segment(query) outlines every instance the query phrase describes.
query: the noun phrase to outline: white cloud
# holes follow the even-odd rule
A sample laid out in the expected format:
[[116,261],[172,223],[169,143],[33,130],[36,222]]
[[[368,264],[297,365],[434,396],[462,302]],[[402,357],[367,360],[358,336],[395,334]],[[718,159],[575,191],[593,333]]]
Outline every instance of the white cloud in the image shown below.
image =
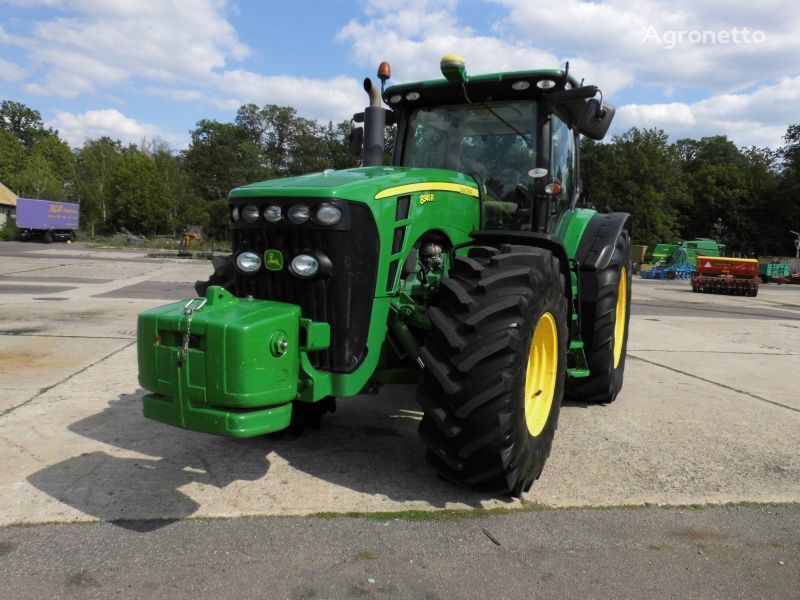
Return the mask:
[[230,60],[240,60],[249,55],[250,49],[238,40],[236,32],[224,15],[226,3],[222,0],[117,0],[110,2],[99,0],[65,0],[61,7],[74,16],[54,18],[36,23],[30,37],[9,41],[27,49],[31,63],[44,70],[44,78],[28,86],[28,91],[65,97],[92,92],[99,86],[110,86],[137,78],[171,84],[184,82],[203,85],[216,69],[224,68]]
[[264,76],[238,67],[233,64],[249,55],[250,49],[239,41],[235,30],[225,16],[228,6],[227,0],[64,0],[60,7],[70,16],[53,18],[36,23],[29,38],[11,38],[0,28],[0,41],[26,49],[31,64],[43,72],[42,76],[25,84],[22,88],[29,93],[71,98],[121,86],[136,86],[145,81],[142,92],[180,102],[202,102],[230,112],[247,102],[286,104],[296,107],[301,115],[324,120],[345,120],[366,102],[360,83],[352,78],[340,76],[324,79],[313,79],[286,75]]
[[[396,82],[440,77],[439,58],[449,52],[464,54],[470,74],[534,68],[555,68],[569,59],[573,75],[599,85],[612,103],[635,85],[637,99],[655,93],[676,102],[661,104],[629,104],[619,109],[615,131],[630,125],[662,127],[674,136],[727,133],[738,143],[776,145],[788,123],[797,121],[796,85],[800,47],[800,12],[794,0],[764,0],[758,4],[681,0],[666,4],[655,0],[562,0],[557,7],[543,0],[486,0],[486,27],[480,31],[465,25],[458,12],[465,0],[362,0],[363,12],[340,29],[335,39],[349,46],[352,61],[372,77],[379,60],[391,60]],[[358,78],[335,74],[315,79],[292,75],[262,75],[246,69],[242,62],[250,52],[226,17],[240,7],[229,0],[12,0],[12,4],[55,6],[52,17],[31,25],[27,36],[9,34],[0,26],[0,44],[12,45],[26,54],[27,61],[16,65],[0,58],[0,78],[26,82],[22,88],[31,93],[72,97],[102,93],[106,98],[133,90],[177,102],[204,103],[232,113],[244,102],[293,105],[301,115],[326,121],[345,119],[367,102]],[[669,32],[710,31],[716,35],[748,27],[752,43],[695,43],[686,38],[670,44]],[[109,113],[105,110],[78,114],[60,113],[80,138],[90,113]],[[106,120],[128,132],[131,123],[148,131],[128,138],[159,133],[115,111],[117,116]],[[689,90],[693,98],[707,96],[707,101],[679,102]],[[752,33],[764,32],[763,41],[753,44]]]
[[4,0],[4,3],[14,6],[18,6],[26,8],[32,8],[41,6],[50,7],[55,7],[60,6],[63,2],[63,0]]
[[340,121],[348,118],[359,108],[366,104],[367,98],[360,83],[352,78],[341,76],[326,80],[322,80],[291,76],[264,76],[244,70],[231,70],[223,73],[214,79],[215,86],[231,95],[236,106],[250,102],[258,104],[270,103],[295,107],[300,115],[325,121]]
[[369,3],[366,11],[367,21],[352,20],[337,33],[337,40],[352,43],[351,55],[356,64],[373,71],[380,57],[390,58],[396,82],[440,78],[439,59],[447,53],[454,52],[465,56],[468,72],[475,74],[539,68],[561,68],[568,59],[575,74],[601,84],[608,95],[632,82],[632,75],[623,69],[609,65],[598,64],[586,58],[567,53],[560,56],[538,43],[538,25],[528,28],[527,35],[519,38],[509,35],[492,36],[479,34],[472,29],[459,23],[455,2],[442,3],[425,0],[406,2],[392,0],[394,6],[386,8],[384,3],[376,0]]
[[617,134],[631,127],[657,127],[663,129],[674,139],[685,137],[696,138],[715,135],[726,135],[740,146],[776,147],[780,145],[788,124],[797,121],[798,116],[797,107],[800,103],[800,76],[783,78],[776,84],[762,86],[748,94],[720,94],[694,103],[634,104],[623,106],[618,110],[613,127]]
[[0,80],[4,80],[14,82],[23,80],[26,74],[25,70],[17,65],[1,58],[0,59]]
[[107,136],[113,139],[118,139],[126,143],[138,144],[145,139],[151,140],[159,137],[176,147],[186,142],[184,137],[151,123],[141,122],[127,116],[115,109],[103,109],[101,110],[92,110],[81,113],[74,113],[63,111],[56,114],[55,118],[46,124],[58,130],[62,138],[66,139],[71,146],[76,147],[81,146],[85,140]]
[[[372,71],[378,59],[390,57],[396,78],[401,81],[440,77],[437,60],[447,52],[464,54],[469,73],[561,66],[567,59],[574,74],[600,86],[613,104],[614,94],[634,85],[660,91],[666,97],[679,98],[683,90],[706,90],[709,99],[692,103],[630,104],[619,109],[613,130],[619,132],[631,126],[659,126],[675,137],[726,134],[740,144],[778,146],[788,123],[797,121],[797,56],[800,52],[800,13],[794,0],[766,0],[766,4],[732,6],[720,1],[677,0],[668,4],[654,0],[563,0],[556,9],[545,0],[490,0],[508,12],[491,26],[492,35],[481,35],[459,23],[457,4],[418,0],[390,0],[391,7],[378,0],[368,0],[364,18],[351,20],[338,34],[337,40],[350,43],[354,62]],[[783,77],[780,84],[768,85],[769,80]]]
[[371,17],[365,22],[353,19],[337,33],[338,41],[351,43],[351,55],[356,64],[373,72],[381,59],[390,59],[395,80],[399,82],[441,77],[438,60],[445,54],[455,52],[464,55],[470,72],[481,73],[524,68],[535,66],[556,67],[560,62],[553,54],[524,44],[508,43],[498,38],[478,34],[470,28],[459,26],[454,10],[454,2],[445,3],[422,1],[395,2],[397,10],[378,11],[385,4],[381,2],[371,2],[366,13]]
[[562,0],[556,10],[541,0],[492,0],[508,9],[509,13],[496,27],[497,32],[515,39],[532,39],[548,48],[589,60],[594,64],[627,72],[640,84],[657,84],[666,91],[675,86],[693,87],[715,91],[736,91],[764,80],[796,72],[800,41],[796,33],[800,25],[800,14],[795,0],[768,0],[754,4],[734,3],[718,1],[677,0],[667,3],[650,0],[611,0],[602,3],[586,0]]

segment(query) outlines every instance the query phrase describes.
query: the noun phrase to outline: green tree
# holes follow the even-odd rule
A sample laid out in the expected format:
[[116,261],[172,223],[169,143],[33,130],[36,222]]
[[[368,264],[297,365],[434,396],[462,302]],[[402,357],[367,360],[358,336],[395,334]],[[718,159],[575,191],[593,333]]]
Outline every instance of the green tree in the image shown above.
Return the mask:
[[304,155],[308,147],[308,143],[314,135],[315,122],[298,117],[294,108],[268,104],[261,108],[254,104],[242,105],[237,112],[236,125],[245,132],[248,139],[259,149],[263,162],[274,174],[282,176],[298,174],[299,167],[293,168],[293,163],[298,162],[298,156]]
[[6,130],[0,130],[0,181],[14,191],[20,191],[20,175],[25,166],[27,158],[27,152],[25,147],[16,135]]
[[326,168],[338,169],[353,167],[358,161],[347,153],[348,122],[333,124],[321,125],[315,121],[298,116],[294,108],[269,104],[261,107],[251,103],[241,107],[237,113],[236,125],[244,130],[248,138],[259,150],[263,163],[277,176],[290,176],[320,171]]
[[74,157],[68,145],[59,138],[57,132],[45,127],[39,111],[32,109],[21,103],[5,99],[0,105],[0,179],[9,186],[24,195],[57,200],[65,199],[69,196],[74,174]]
[[138,151],[126,151],[120,156],[110,182],[110,191],[109,206],[111,214],[111,222],[117,227],[124,227],[133,231],[143,231],[152,236],[160,232],[171,232],[175,224],[176,203],[168,188],[161,179],[155,161],[150,157]]
[[229,216],[228,201],[221,199],[212,201],[207,204],[209,213],[209,221],[208,236],[213,239],[222,240],[227,240],[231,236],[228,228]]
[[0,103],[0,130],[6,131],[14,135],[25,145],[30,147],[44,137],[55,135],[54,131],[50,128],[45,128],[39,111],[29,108],[25,104],[9,100],[5,100]]
[[258,148],[244,129],[234,124],[222,123],[211,120],[201,120],[191,135],[191,142],[183,157],[185,167],[192,185],[202,197],[208,200],[225,199],[231,189],[255,181],[268,178],[273,173],[263,164]]
[[773,237],[775,241],[775,247],[780,250],[780,254],[794,255],[795,249],[792,235],[789,231],[800,231],[800,124],[792,124],[787,129],[784,139],[784,144],[778,152],[782,170],[779,177],[779,191],[774,195],[775,203],[771,208],[774,219]]
[[55,134],[42,137],[32,146],[32,155],[40,154],[45,159],[64,188],[62,192],[59,194],[61,198],[68,199],[73,195],[76,172],[76,158],[74,154],[67,143],[62,140]]
[[602,144],[584,138],[581,148],[581,173],[585,200],[598,208],[630,212],[633,218],[632,235],[634,243],[644,244],[669,241],[680,237],[680,211],[692,201],[683,177],[677,149],[668,143],[666,134],[660,129],[641,129],[633,128],[623,134],[613,137],[610,143]]
[[94,234],[96,227],[101,231],[105,230],[109,215],[109,203],[111,180],[122,152],[122,144],[117,140],[113,140],[107,137],[102,137],[95,140],[87,140],[82,148],[77,151],[76,180],[76,196],[81,203],[82,223]]
[[20,174],[18,183],[21,196],[40,199],[57,200],[65,200],[65,194],[63,182],[47,160],[42,152],[33,152],[27,160],[24,168]]
[[189,174],[185,167],[183,157],[175,155],[162,146],[156,149],[152,156],[162,181],[175,201],[176,214],[174,220],[178,229],[191,225],[198,225],[207,229],[209,225],[209,203],[194,191],[190,183]]

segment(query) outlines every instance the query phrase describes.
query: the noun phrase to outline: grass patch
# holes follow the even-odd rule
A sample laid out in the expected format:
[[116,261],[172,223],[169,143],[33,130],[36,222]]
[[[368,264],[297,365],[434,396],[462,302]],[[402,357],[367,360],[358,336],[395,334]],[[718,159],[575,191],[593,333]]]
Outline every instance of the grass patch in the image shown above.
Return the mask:
[[545,507],[537,504],[523,501],[521,506],[509,507],[451,509],[413,510],[382,512],[355,511],[351,512],[329,512],[315,513],[314,517],[326,519],[341,518],[361,518],[378,521],[400,520],[405,521],[455,521],[482,518],[486,516],[518,513],[539,510]]
[[647,546],[647,550],[652,550],[657,551],[671,549],[674,547],[666,544],[651,544]]
[[354,560],[360,561],[363,560],[374,560],[378,559],[382,556],[379,552],[367,550],[363,550],[354,555]]
[[708,509],[750,507],[782,507],[797,506],[796,502],[769,502],[743,501],[702,504],[695,503],[681,504],[664,504],[644,503],[638,504],[554,506],[527,501],[523,499],[518,506],[508,507],[419,510],[421,509],[378,512],[361,511],[343,512],[322,512],[307,515],[311,518],[333,519],[338,518],[362,518],[377,521],[454,521],[483,518],[488,516],[551,510],[575,510],[598,511],[654,509],[699,511]]
[[18,234],[18,230],[14,222],[8,219],[5,224],[0,230],[0,241],[12,241],[16,239]]

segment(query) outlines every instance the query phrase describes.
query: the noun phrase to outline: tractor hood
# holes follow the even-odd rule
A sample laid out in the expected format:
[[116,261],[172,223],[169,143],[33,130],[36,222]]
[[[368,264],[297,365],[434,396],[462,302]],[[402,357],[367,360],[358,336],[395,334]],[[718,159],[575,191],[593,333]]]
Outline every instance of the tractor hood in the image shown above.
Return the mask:
[[473,196],[478,196],[477,184],[471,176],[455,171],[441,169],[383,166],[376,166],[337,170],[330,170],[301,176],[277,179],[260,182],[237,188],[230,192],[229,198],[278,197],[323,197],[366,201],[407,192],[399,190],[395,194],[393,189],[410,186],[416,189],[423,189],[426,183],[435,184],[436,189],[452,189]]

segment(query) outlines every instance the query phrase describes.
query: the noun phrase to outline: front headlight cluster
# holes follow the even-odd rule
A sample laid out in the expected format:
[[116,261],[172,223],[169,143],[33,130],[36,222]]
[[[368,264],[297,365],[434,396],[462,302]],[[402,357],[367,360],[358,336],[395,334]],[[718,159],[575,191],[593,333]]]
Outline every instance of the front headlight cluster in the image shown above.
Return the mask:
[[[326,255],[320,252],[305,254],[299,254],[294,257],[289,264],[289,271],[294,275],[303,279],[330,275],[333,269],[332,263]],[[261,256],[251,251],[243,251],[238,254],[235,259],[236,266],[239,271],[246,274],[255,274],[261,270],[263,262]]]
[[255,223],[261,218],[270,223],[276,224],[285,219],[291,224],[300,225],[310,221],[323,226],[333,226],[339,224],[343,215],[341,208],[329,202],[323,202],[313,208],[307,204],[301,203],[290,205],[286,210],[280,205],[274,204],[266,205],[261,212],[256,204],[246,204],[240,207],[232,206],[230,214],[232,222],[236,222],[241,219],[247,223]]

